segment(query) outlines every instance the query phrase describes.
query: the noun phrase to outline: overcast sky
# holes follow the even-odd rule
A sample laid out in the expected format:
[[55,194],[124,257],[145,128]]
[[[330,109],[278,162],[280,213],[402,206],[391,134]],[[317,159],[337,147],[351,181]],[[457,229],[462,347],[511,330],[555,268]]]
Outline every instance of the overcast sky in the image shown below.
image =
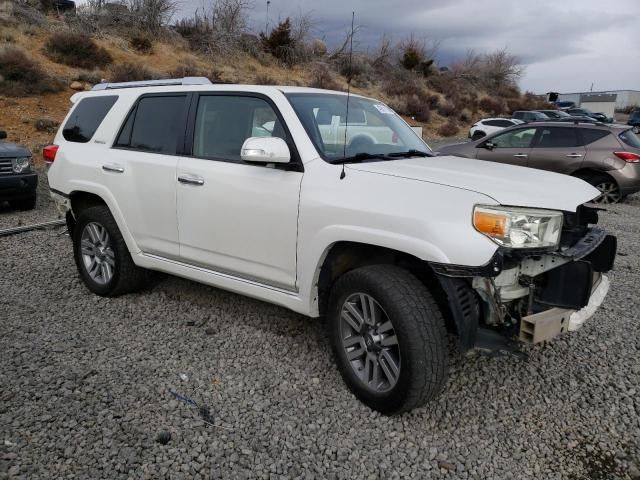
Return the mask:
[[[640,0],[385,0],[270,0],[269,19],[271,27],[280,19],[309,12],[315,21],[314,35],[332,45],[340,41],[349,27],[352,11],[356,12],[356,24],[361,26],[356,41],[360,49],[373,48],[383,33],[389,33],[395,41],[412,33],[415,37],[439,43],[437,61],[445,65],[471,48],[481,53],[506,47],[521,58],[527,69],[521,81],[521,88],[539,93],[550,91],[570,92],[590,90],[592,82],[594,91],[616,89],[640,89],[640,51],[639,42]],[[254,0],[250,18],[252,30],[263,31],[266,23],[266,0]],[[182,14],[188,14],[203,6],[203,0],[182,0]]]

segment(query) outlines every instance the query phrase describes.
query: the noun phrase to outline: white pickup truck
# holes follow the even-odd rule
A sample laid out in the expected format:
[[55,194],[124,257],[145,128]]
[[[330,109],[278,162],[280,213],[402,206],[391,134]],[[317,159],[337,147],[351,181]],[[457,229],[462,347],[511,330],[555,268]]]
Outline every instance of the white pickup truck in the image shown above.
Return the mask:
[[520,167],[451,157],[434,157],[427,146],[400,117],[380,101],[344,93],[296,87],[213,85],[201,77],[173,80],[101,85],[72,97],[73,105],[52,145],[44,148],[52,194],[67,218],[79,274],[88,288],[99,295],[114,296],[137,290],[152,270],[162,271],[277,304],[311,317],[324,316],[339,370],[353,393],[372,408],[388,414],[409,410],[436,396],[447,382],[447,332],[457,337],[458,349],[512,349],[515,340],[536,343],[579,328],[605,298],[617,240],[596,226],[598,212],[584,205],[600,192],[577,178]]

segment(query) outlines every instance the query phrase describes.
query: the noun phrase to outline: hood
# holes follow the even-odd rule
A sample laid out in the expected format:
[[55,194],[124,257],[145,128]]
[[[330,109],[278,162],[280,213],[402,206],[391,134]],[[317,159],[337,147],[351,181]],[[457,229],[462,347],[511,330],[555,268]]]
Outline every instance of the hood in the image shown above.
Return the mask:
[[25,148],[15,144],[10,143],[0,142],[0,158],[28,157],[31,157],[31,152]]
[[584,181],[570,176],[523,167],[451,156],[403,159],[391,161],[350,164],[347,168],[369,173],[393,176],[418,181],[434,183],[472,191],[486,195],[503,205],[540,208],[569,211],[575,211],[579,205],[589,201],[599,195],[599,191]]

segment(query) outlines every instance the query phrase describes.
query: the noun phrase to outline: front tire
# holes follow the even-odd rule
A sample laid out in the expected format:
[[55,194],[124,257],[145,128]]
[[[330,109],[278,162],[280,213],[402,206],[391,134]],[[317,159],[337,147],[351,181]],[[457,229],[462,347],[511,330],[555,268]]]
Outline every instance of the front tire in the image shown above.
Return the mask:
[[89,290],[98,295],[112,297],[138,290],[144,285],[146,278],[146,272],[134,264],[125,242],[112,215],[106,206],[94,206],[81,211],[73,231],[73,242],[75,262],[82,280]]
[[345,274],[337,280],[331,291],[327,326],[330,341],[342,378],[356,397],[371,408],[385,414],[396,414],[413,409],[436,397],[441,391],[447,380],[447,343],[444,320],[434,300],[422,283],[407,271],[393,265],[376,265],[359,268]]

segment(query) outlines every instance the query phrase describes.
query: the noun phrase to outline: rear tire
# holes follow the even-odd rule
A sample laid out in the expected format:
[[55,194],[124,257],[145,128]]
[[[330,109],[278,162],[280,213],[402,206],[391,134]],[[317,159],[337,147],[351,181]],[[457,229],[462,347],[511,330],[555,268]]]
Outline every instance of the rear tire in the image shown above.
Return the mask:
[[396,414],[413,409],[436,397],[445,385],[447,377],[447,341],[443,317],[434,299],[422,283],[407,271],[392,265],[376,265],[364,267],[348,272],[338,279],[332,288],[329,303],[327,325],[329,338],[339,370],[345,382],[356,397],[371,408],[385,414]]
[[18,210],[23,211],[33,210],[35,208],[37,199],[37,195],[32,195],[32,196],[25,198],[13,200],[10,200],[9,203],[11,207]]
[[75,261],[80,275],[87,288],[96,294],[101,296],[112,297],[138,290],[146,283],[147,276],[145,270],[136,266],[133,261],[115,220],[106,206],[94,206],[81,211],[73,230],[73,244]]

